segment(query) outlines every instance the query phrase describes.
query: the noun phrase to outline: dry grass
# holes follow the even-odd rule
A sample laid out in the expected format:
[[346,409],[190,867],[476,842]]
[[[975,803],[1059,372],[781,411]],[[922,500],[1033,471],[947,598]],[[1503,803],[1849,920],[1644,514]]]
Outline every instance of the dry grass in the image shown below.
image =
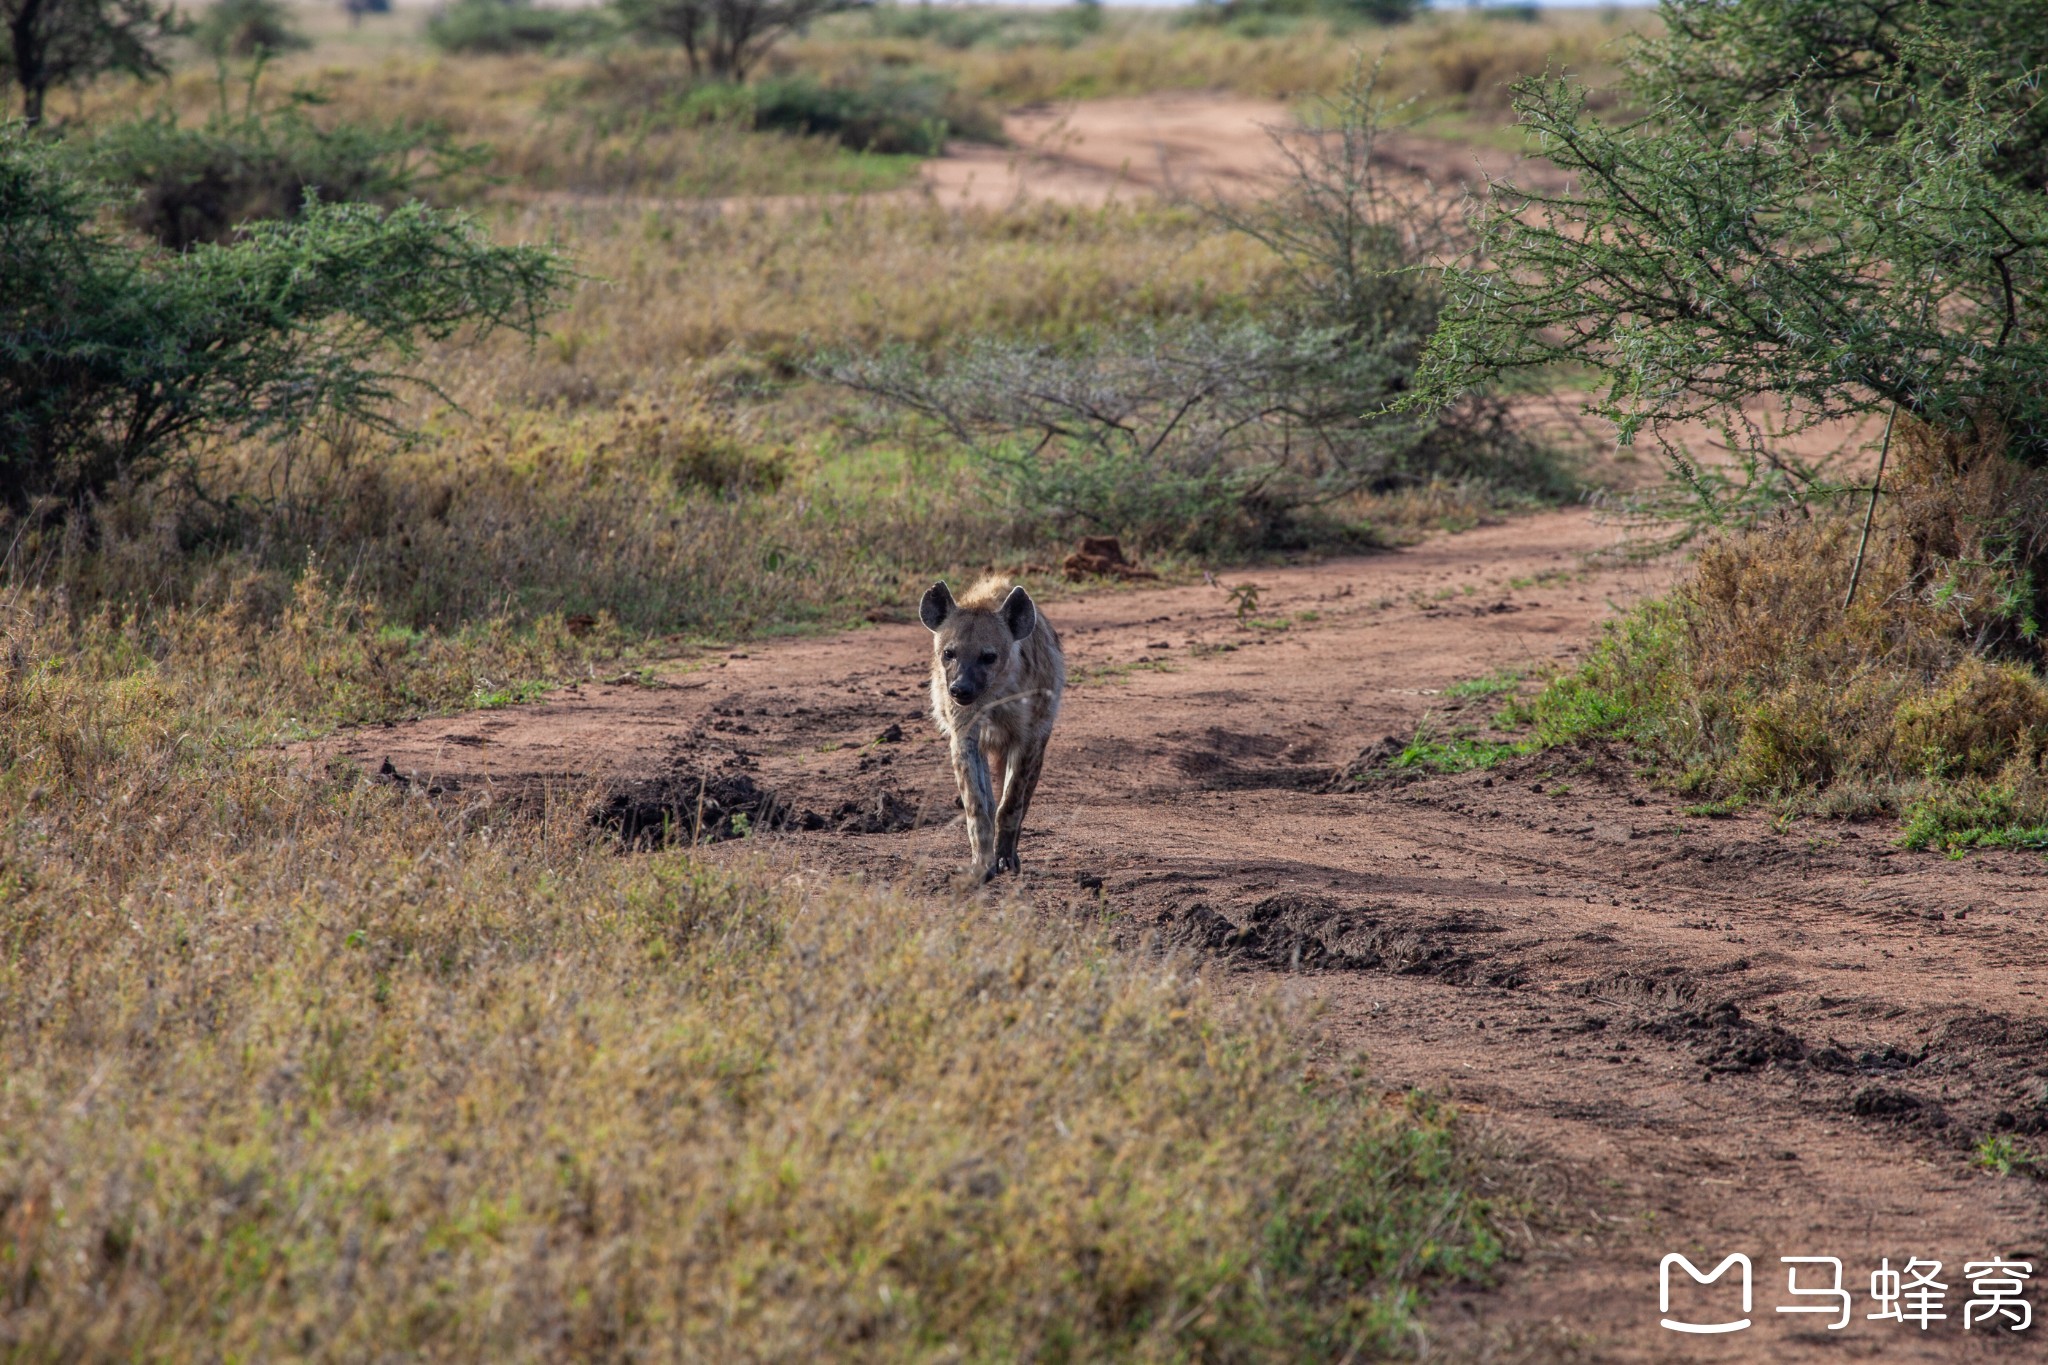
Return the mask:
[[1309,1069],[1303,1019],[1264,996],[1219,1000],[1179,964],[1118,954],[1086,929],[1052,929],[1006,906],[921,904],[758,869],[712,874],[682,851],[623,857],[600,842],[571,800],[533,824],[302,770],[248,744],[293,714],[355,709],[330,661],[359,629],[309,589],[301,625],[255,644],[228,619],[76,623],[55,593],[7,595],[0,698],[0,1291],[10,1360],[425,1357],[439,1359],[1060,1357],[1291,1359],[1400,1345],[1416,1286],[1437,1275],[1479,1273],[1497,1252],[1442,1114]]
[[710,360],[727,381],[741,370],[772,378],[823,347],[933,346],[988,333],[1063,341],[1086,331],[1148,320],[1236,313],[1277,271],[1267,253],[1188,210],[1149,206],[1068,207],[1047,205],[1010,212],[955,212],[922,202],[860,200],[802,207],[688,214],[603,205],[537,208],[506,217],[506,236],[553,237],[572,244],[591,280],[553,321],[549,342],[531,362],[514,347],[500,347],[501,367],[457,396],[543,401],[561,395],[655,392]]
[[857,18],[822,27],[813,41],[792,44],[780,59],[796,67],[830,70],[835,64],[886,61],[925,65],[957,75],[962,89],[1007,105],[1188,90],[1217,90],[1284,100],[1336,91],[1350,75],[1358,53],[1385,54],[1383,91],[1398,98],[1413,95],[1443,107],[1496,114],[1506,111],[1505,83],[1552,68],[1568,69],[1602,85],[1614,72],[1615,44],[1646,21],[1644,16],[1560,12],[1529,23],[1437,14],[1393,28],[1333,27],[1321,21],[1304,21],[1267,36],[1248,36],[1225,28],[1180,22],[1176,16],[1127,12],[1113,16],[1100,34],[1069,44],[995,41],[955,51],[931,40],[861,37]]
[[[7,571],[15,581],[62,583],[77,612],[195,609],[266,629],[278,621],[309,561],[376,626],[369,673],[436,645],[421,630],[508,640],[522,628],[556,640],[572,615],[601,618],[575,650],[521,656],[475,683],[485,691],[588,667],[594,652],[654,648],[661,637],[716,638],[856,620],[865,609],[898,601],[929,573],[1046,556],[1050,548],[986,497],[952,450],[910,424],[848,425],[856,410],[839,390],[800,378],[794,368],[822,346],[939,345],[950,337],[995,333],[1061,340],[1137,317],[1195,316],[1241,309],[1269,266],[1239,242],[1185,211],[1135,208],[957,215],[919,204],[852,203],[806,210],[670,217],[605,205],[507,211],[505,236],[565,240],[589,274],[540,347],[444,348],[424,368],[464,413],[423,392],[407,416],[424,434],[405,446],[353,432],[202,452],[198,496],[176,482],[125,489],[83,526],[30,528],[13,540]],[[426,688],[369,687],[374,716],[463,702],[475,688],[452,680]]]
[[[793,194],[851,194],[902,187],[914,179],[917,157],[852,152],[828,137],[759,132],[724,121],[701,122],[680,117],[657,99],[658,85],[642,74],[634,84],[647,102],[629,103],[608,94],[620,74],[592,59],[531,56],[452,57],[411,50],[380,54],[375,61],[333,61],[320,51],[282,59],[265,72],[258,102],[275,101],[300,88],[318,94],[317,121],[435,125],[460,142],[484,144],[491,152],[477,176],[453,191],[473,195],[488,188],[506,196],[622,194],[687,198]],[[224,99],[238,109],[249,96],[246,74],[237,72],[224,90],[214,69],[187,68],[142,97],[196,123]],[[104,81],[59,116],[86,126],[132,111],[138,92],[130,82]],[[670,101],[687,90],[685,78],[675,74],[666,82]]]

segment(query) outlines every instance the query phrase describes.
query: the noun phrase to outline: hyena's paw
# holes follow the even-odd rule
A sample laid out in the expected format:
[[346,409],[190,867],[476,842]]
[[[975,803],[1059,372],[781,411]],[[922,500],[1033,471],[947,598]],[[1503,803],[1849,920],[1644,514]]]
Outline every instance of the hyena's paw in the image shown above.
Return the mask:
[[1013,852],[1008,854],[1000,854],[983,875],[983,882],[991,881],[1002,873],[1021,874],[1021,864],[1017,855]]

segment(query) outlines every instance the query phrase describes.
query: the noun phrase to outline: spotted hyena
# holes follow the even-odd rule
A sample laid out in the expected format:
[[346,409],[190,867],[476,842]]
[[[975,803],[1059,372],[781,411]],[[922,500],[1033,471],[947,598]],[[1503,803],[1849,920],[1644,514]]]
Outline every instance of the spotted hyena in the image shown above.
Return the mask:
[[994,578],[981,581],[956,601],[944,582],[935,583],[922,597],[919,616],[934,635],[931,692],[934,719],[947,738],[967,824],[973,868],[984,880],[1003,870],[1019,871],[1018,838],[1042,769],[1044,754],[1064,690],[1065,668],[1058,637],[1023,587]]

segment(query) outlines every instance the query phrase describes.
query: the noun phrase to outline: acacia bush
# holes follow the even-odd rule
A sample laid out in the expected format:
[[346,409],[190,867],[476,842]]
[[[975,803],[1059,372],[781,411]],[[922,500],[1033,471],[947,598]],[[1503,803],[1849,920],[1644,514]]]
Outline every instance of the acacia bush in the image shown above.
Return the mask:
[[148,0],[0,0],[0,90],[18,90],[23,118],[31,126],[42,122],[48,93],[55,88],[86,86],[104,74],[119,73],[146,80],[167,75],[167,47],[186,28],[174,5],[159,6]]
[[297,23],[290,9],[279,0],[215,0],[192,27],[192,37],[205,51],[217,58],[260,58],[308,48],[312,43]]
[[674,43],[682,49],[692,75],[718,81],[737,83],[745,81],[778,42],[828,16],[864,7],[873,0],[611,0],[621,22],[633,32],[653,40]]
[[491,245],[471,221],[413,204],[387,212],[360,205],[309,204],[295,221],[250,224],[232,245],[201,244],[177,256],[138,247],[103,222],[101,192],[65,169],[52,150],[21,130],[0,130],[0,506],[19,513],[46,499],[60,508],[96,498],[121,479],[151,477],[211,439],[298,431],[335,418],[393,431],[388,404],[400,387],[419,382],[406,367],[424,342],[508,328],[532,336],[568,279],[561,257],[545,247]]
[[539,7],[526,0],[456,0],[430,17],[425,34],[434,47],[453,53],[503,54],[574,49],[599,42],[613,31],[607,16],[590,10]]
[[309,111],[322,101],[305,91],[274,109],[257,107],[258,77],[252,77],[245,107],[237,113],[221,102],[202,124],[187,124],[169,110],[103,125],[73,142],[83,171],[135,193],[124,215],[135,228],[176,251],[200,242],[227,243],[240,225],[258,220],[295,218],[312,200],[393,206],[440,190],[483,164],[489,149],[457,143],[434,127],[346,120],[321,123]]
[[[1955,431],[1989,419],[2003,427],[2005,455],[2027,463],[2048,462],[2048,395],[2034,379],[2048,362],[2042,310],[2048,299],[2048,200],[2005,172],[2001,152],[2030,103],[1992,57],[1949,29],[1901,39],[1902,57],[1954,73],[1962,89],[1887,81],[1855,92],[1865,111],[1853,125],[1830,92],[1795,81],[1739,111],[1695,104],[1674,74],[1690,71],[1687,15],[1719,9],[1718,0],[1667,0],[1668,36],[1639,46],[1628,65],[1633,89],[1650,118],[1612,126],[1589,112],[1584,91],[1568,79],[1535,79],[1516,86],[1515,109],[1545,155],[1568,174],[1571,188],[1553,193],[1505,183],[1493,186],[1480,219],[1479,253],[1447,276],[1449,304],[1409,406],[1427,406],[1517,371],[1589,366],[1604,386],[1590,408],[1618,425],[1624,443],[1696,418],[1727,418],[1760,394],[1782,400],[1785,434],[1847,416],[1894,411]],[[1793,493],[1824,482],[1774,456],[1765,460]]]
[[[1636,84],[1647,93],[1682,92],[1685,102],[1709,118],[1748,124],[1759,110],[1789,101],[1820,119],[1822,135],[1893,141],[1916,117],[1916,105],[1928,98],[1941,102],[1991,95],[1990,115],[2005,128],[1987,162],[1998,176],[2037,188],[2048,183],[2048,105],[2041,102],[2036,78],[2048,62],[2048,36],[2033,0],[1939,0],[1931,4],[1889,0],[1684,0],[1659,6],[1665,37],[1640,46],[1635,59]],[[1957,43],[1970,55],[1963,61],[1949,60],[1942,44]]]

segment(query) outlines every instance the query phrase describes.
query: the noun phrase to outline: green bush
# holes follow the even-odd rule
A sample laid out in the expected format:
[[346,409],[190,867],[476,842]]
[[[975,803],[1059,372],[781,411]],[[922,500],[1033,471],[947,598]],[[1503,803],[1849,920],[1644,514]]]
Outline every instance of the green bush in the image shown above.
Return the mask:
[[[1481,224],[1481,252],[1448,274],[1449,304],[1410,403],[1442,401],[1506,374],[1590,366],[1604,386],[1589,407],[1619,425],[1624,442],[1700,418],[1745,428],[1744,402],[1768,394],[1780,402],[1786,433],[1849,416],[1894,411],[1954,433],[1997,421],[2008,456],[2048,464],[2048,391],[2037,380],[2048,363],[2048,201],[2009,162],[2043,115],[2030,74],[2015,74],[2002,40],[1972,13],[2003,1],[1889,9],[1917,16],[1871,63],[1786,65],[1771,28],[1736,16],[1775,11],[1837,12],[1862,6],[1732,5],[1720,0],[1666,0],[1667,33],[1638,45],[1625,68],[1641,117],[1610,124],[1589,113],[1586,92],[1568,79],[1539,78],[1515,86],[1515,110],[1570,188],[1493,187]],[[1753,453],[1756,476],[1729,487],[1672,450],[1679,492],[1659,508],[1711,524],[1752,511],[1759,479],[1775,498],[1827,500],[1840,483],[1783,455],[1750,429],[1730,442]],[[1701,70],[1742,67],[1785,69],[1709,90],[1704,100],[1692,83]],[[1702,16],[1743,26],[1739,42]]]
[[1242,32],[1259,35],[1298,20],[1313,18],[1339,23],[1395,24],[1410,21],[1425,8],[1426,0],[1199,0],[1188,12],[1189,22],[1225,25]]
[[824,82],[803,74],[765,79],[751,89],[756,129],[832,136],[852,150],[884,153],[939,155],[950,132],[985,141],[1001,140],[1000,122],[988,110],[958,99],[951,77],[935,71],[882,67],[851,80]]
[[979,6],[939,5],[923,0],[915,4],[890,3],[871,8],[869,20],[874,36],[928,42],[957,52],[977,48],[1010,49],[1025,46],[1046,45],[1070,48],[1104,28],[1105,18],[1100,0],[1081,0],[1054,8],[1000,8]]
[[107,183],[136,191],[126,212],[132,226],[170,248],[228,241],[238,226],[256,220],[294,218],[313,195],[325,202],[358,202],[390,207],[484,161],[485,149],[458,145],[435,129],[348,123],[323,128],[308,114],[304,95],[276,111],[255,109],[236,114],[220,109],[199,126],[186,125],[168,111],[105,126],[74,144],[85,168]]
[[619,22],[638,35],[681,47],[693,77],[736,83],[745,81],[778,42],[828,16],[867,5],[873,0],[610,0]]
[[[1915,120],[1918,103],[1972,97],[1971,68],[1982,63],[1996,93],[1987,112],[2008,125],[1988,163],[2002,177],[2039,189],[2048,183],[2048,103],[2040,100],[2037,75],[2048,63],[2048,34],[2038,0],[1943,0],[1930,4],[1869,0],[1662,0],[1659,16],[1669,39],[1644,43],[1635,61],[1639,89],[1655,98],[1678,92],[1707,118],[1743,125],[1786,100],[1815,114],[1829,134],[1891,140]],[[1926,61],[1928,39],[1959,43],[1973,55],[1969,62]]]
[[660,117],[687,125],[727,125],[763,131],[829,138],[852,151],[923,156],[938,155],[950,135],[985,141],[1002,140],[1000,117],[986,105],[961,97],[951,76],[922,68],[882,68],[824,80],[802,73],[768,78],[752,85],[718,81],[693,82],[665,99]]
[[87,85],[102,74],[121,73],[144,79],[166,75],[167,45],[186,28],[173,5],[158,6],[151,0],[0,0],[0,91],[19,89],[23,119],[32,126],[41,122],[49,90]]
[[544,247],[494,247],[473,222],[413,204],[386,213],[367,206],[308,203],[296,221],[253,223],[232,246],[201,244],[177,256],[136,246],[103,223],[103,193],[62,166],[53,150],[19,127],[0,131],[0,506],[20,512],[47,498],[62,506],[88,501],[124,477],[149,475],[205,440],[295,429],[338,416],[390,430],[385,404],[403,383],[422,342],[508,327],[532,336],[568,278],[560,257]]
[[590,45],[609,32],[609,22],[600,11],[540,8],[525,0],[458,0],[429,19],[426,31],[430,43],[447,52],[497,54],[568,49]]
[[992,8],[926,4],[889,3],[876,5],[869,13],[870,28],[876,37],[926,41],[952,50],[963,51],[989,43],[1014,28],[1015,16]]
[[203,49],[217,58],[249,58],[304,49],[312,45],[287,7],[278,0],[217,0],[194,26],[192,35]]
[[[1670,545],[1708,534],[1695,574],[1667,602],[1643,609],[1536,705],[1545,738],[1616,735],[1641,746],[1668,775],[1726,802],[1764,799],[1828,815],[1907,814],[1915,846],[2025,842],[2048,817],[2048,685],[2039,674],[2048,585],[2048,203],[2039,192],[2043,115],[2032,71],[2044,53],[2017,0],[1964,0],[1942,5],[1803,4],[1796,0],[1664,0],[1662,30],[1638,43],[1624,67],[1636,112],[1612,124],[1591,113],[1586,92],[1567,79],[1528,80],[1515,87],[1515,107],[1569,187],[1555,191],[1496,185],[1482,216],[1479,251],[1448,273],[1447,306],[1404,407],[1424,407],[1517,372],[1589,367],[1602,383],[1589,409],[1662,445],[1673,477],[1631,508]],[[1885,417],[1876,484],[1863,486],[1786,450],[1783,437],[1833,420]],[[1690,420],[1720,428],[1731,458],[1696,462],[1671,434]],[[1767,400],[1774,430],[1755,419]]]

